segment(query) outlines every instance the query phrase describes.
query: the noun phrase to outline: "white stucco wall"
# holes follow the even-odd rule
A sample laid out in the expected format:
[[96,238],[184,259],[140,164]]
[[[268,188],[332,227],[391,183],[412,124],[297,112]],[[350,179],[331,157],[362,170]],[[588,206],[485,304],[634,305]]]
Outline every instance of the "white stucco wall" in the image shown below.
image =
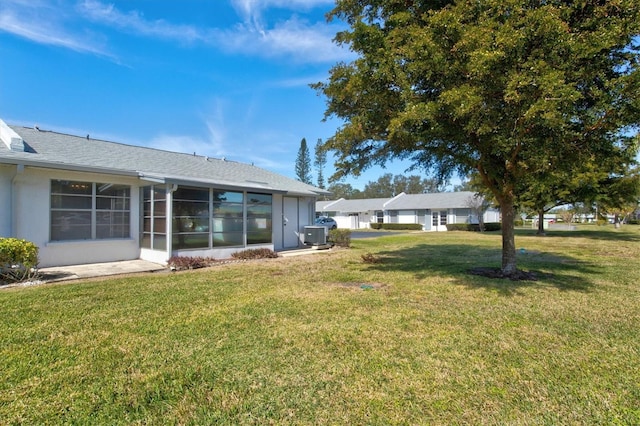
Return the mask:
[[417,219],[416,212],[415,210],[402,210],[398,212],[398,223],[407,224],[412,224],[417,223]]
[[[139,227],[139,188],[138,179],[88,173],[82,173],[30,168],[26,167],[23,172],[16,176],[14,188],[14,236],[33,242],[39,247],[40,267],[104,262],[137,259],[140,254],[138,241]],[[111,240],[91,240],[55,242],[49,241],[50,229],[50,183],[51,179],[59,179],[131,185],[131,238]]]
[[11,208],[11,183],[17,168],[13,166],[0,165],[0,237],[11,237],[11,215],[12,217]]
[[[120,176],[25,167],[17,174],[17,167],[1,165],[0,170],[0,236],[11,236],[28,240],[36,244],[39,248],[40,267],[58,266],[128,260],[140,258],[159,263],[165,263],[171,255],[168,251],[155,251],[139,247],[140,220],[140,187],[150,184],[133,177]],[[50,241],[50,182],[55,179],[130,185],[131,189],[130,208],[130,238],[106,240]],[[272,219],[273,237],[272,244],[257,245],[250,248],[269,248],[277,251],[283,249],[283,195],[274,194],[272,200]],[[299,246],[303,246],[304,226],[313,225],[315,205],[315,199],[311,197],[298,197],[298,216]],[[227,258],[235,251],[245,249],[236,247],[207,250],[183,250],[172,254],[189,256],[203,256],[219,258]],[[11,214],[12,206],[15,214]]]

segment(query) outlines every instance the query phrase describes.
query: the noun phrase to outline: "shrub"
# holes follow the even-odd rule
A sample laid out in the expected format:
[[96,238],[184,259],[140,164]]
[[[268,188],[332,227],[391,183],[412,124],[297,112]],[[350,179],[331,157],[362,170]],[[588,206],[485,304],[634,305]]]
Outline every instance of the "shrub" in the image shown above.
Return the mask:
[[33,279],[37,277],[38,253],[38,248],[34,243],[24,240],[13,238],[0,238],[0,282],[10,283],[15,282],[19,282]]
[[342,247],[350,247],[351,239],[351,229],[333,229],[329,231],[328,240],[332,242],[337,246]]
[[496,231],[501,231],[501,223],[493,222],[491,223],[485,223],[485,231],[489,232]]
[[373,229],[397,230],[422,230],[424,225],[418,224],[412,224],[390,223],[371,223],[370,226]]
[[179,256],[172,256],[168,261],[168,266],[173,270],[188,270],[202,268],[209,266],[216,261],[215,259],[208,257],[201,257]]
[[246,260],[257,259],[274,258],[278,257],[277,253],[270,249],[264,248],[260,248],[258,249],[249,249],[237,252],[235,252],[231,255],[233,259]]
[[[473,226],[473,224],[447,224],[446,227],[448,231],[474,231]],[[480,226],[476,225],[476,231],[479,231],[479,227]]]
[[[447,224],[446,226],[448,231],[466,231],[479,232],[480,230],[479,224],[468,224]],[[501,223],[484,223],[485,231],[489,232],[501,230]]]

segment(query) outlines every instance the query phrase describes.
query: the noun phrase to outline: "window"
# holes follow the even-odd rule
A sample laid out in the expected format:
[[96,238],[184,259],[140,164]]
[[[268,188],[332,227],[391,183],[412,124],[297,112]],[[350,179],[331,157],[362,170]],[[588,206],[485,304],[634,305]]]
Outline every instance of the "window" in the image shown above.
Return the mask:
[[247,244],[267,244],[272,242],[272,196],[268,194],[247,193]]
[[210,214],[209,189],[197,188],[181,187],[173,193],[173,229],[172,243],[173,249],[183,249],[210,248],[210,243],[209,239],[210,229],[209,222]]
[[52,180],[51,185],[51,241],[103,239],[130,238],[130,186],[105,183],[79,182],[75,181]]
[[[180,186],[172,193],[171,250],[207,249],[222,247],[234,247],[255,244],[268,244],[272,242],[272,194],[247,193],[239,192],[224,191],[207,188]],[[146,187],[141,189],[141,247],[157,250],[166,250],[167,217],[166,219],[167,201],[166,189],[164,185]]]
[[166,215],[166,192],[164,186],[149,186],[141,189],[142,212],[141,241],[140,240],[141,247],[157,250],[166,250],[166,230],[167,226]]
[[243,203],[244,198],[243,193],[237,192],[229,192],[213,191],[212,216],[212,227],[213,247],[244,246],[244,227],[243,212],[244,208]]
[[383,223],[384,221],[384,211],[376,211],[376,217],[377,223]]

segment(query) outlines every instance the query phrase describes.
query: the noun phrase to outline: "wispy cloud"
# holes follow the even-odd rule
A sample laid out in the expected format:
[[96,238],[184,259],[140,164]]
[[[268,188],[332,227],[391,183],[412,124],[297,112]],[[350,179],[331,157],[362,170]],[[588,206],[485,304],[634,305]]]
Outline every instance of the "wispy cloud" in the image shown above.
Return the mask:
[[[105,3],[99,0],[82,0],[73,7],[64,1],[51,2],[16,0],[5,0],[0,7],[0,31],[11,33],[37,43],[56,46],[84,53],[94,54],[116,60],[115,55],[109,52],[117,46],[111,46],[107,29],[139,37],[183,44],[199,44],[222,50],[228,54],[237,54],[268,58],[289,58],[299,62],[318,63],[347,59],[352,56],[349,51],[334,44],[332,39],[339,28],[336,23],[328,23],[323,20],[309,22],[298,15],[316,7],[333,4],[332,0],[229,0],[239,16],[239,21],[225,28],[204,28],[188,24],[176,24],[167,19],[147,19],[140,10],[123,10],[110,3]],[[286,13],[268,13],[277,8]]]
[[316,7],[325,6],[329,7],[334,4],[334,0],[230,0],[235,9],[243,18],[247,22],[260,25],[263,19],[263,14],[266,9],[276,8],[285,9],[291,11],[309,10]]
[[249,55],[271,58],[284,57],[289,57],[300,62],[330,62],[347,59],[352,56],[351,52],[336,45],[331,41],[337,29],[324,24],[311,24],[294,18],[277,24],[273,28],[259,30],[240,25],[230,30],[223,31],[218,37],[218,45],[226,51]]
[[7,1],[0,10],[0,31],[5,32],[41,44],[61,47],[82,53],[88,53],[104,57],[115,61],[117,58],[107,50],[103,42],[96,35],[86,31],[81,34],[74,33],[66,28],[64,24],[65,16],[59,11],[42,2]]
[[119,10],[112,4],[106,4],[93,0],[85,0],[78,5],[79,12],[86,18],[92,21],[115,28],[119,30],[151,38],[183,41],[184,42],[192,42],[205,40],[206,36],[198,28],[188,25],[176,25],[162,19],[154,20],[147,20],[140,12],[135,10],[127,12],[123,12]]
[[[335,45],[332,40],[339,27],[334,24],[328,24],[323,20],[311,23],[298,17],[297,13],[326,5],[327,10],[334,4],[334,0],[231,0],[233,7],[243,20],[242,24],[237,25],[233,28],[225,31],[219,39],[225,49],[246,54],[273,57],[288,56],[301,61],[312,62],[327,62],[346,59],[352,56],[350,52],[343,48]],[[277,8],[291,12],[288,19],[277,21],[272,23],[268,22],[266,10]]]

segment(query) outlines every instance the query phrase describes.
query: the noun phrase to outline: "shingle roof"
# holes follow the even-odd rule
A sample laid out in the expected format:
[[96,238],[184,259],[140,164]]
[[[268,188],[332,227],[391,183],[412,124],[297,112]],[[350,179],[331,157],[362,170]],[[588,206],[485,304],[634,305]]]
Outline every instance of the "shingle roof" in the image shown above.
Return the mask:
[[422,209],[436,209],[459,208],[468,208],[469,199],[475,196],[473,192],[462,191],[464,192],[448,192],[420,194],[406,194],[395,198],[385,205],[385,210],[399,210]]
[[432,209],[469,208],[469,199],[474,196],[474,192],[443,192],[441,193],[413,194],[406,194],[402,193],[393,198],[381,198],[348,200],[342,199],[331,201],[316,202],[316,209],[318,212],[327,211],[333,211],[345,213],[350,213],[381,210],[403,210]]
[[323,211],[334,211],[348,213],[361,212],[368,211],[383,210],[383,204],[390,199],[388,198],[373,198],[371,199],[361,199],[349,200],[341,199],[321,205],[316,204],[316,209],[318,212]]
[[199,183],[249,189],[274,191],[298,195],[315,195],[328,193],[321,189],[251,165],[237,162],[129,145],[18,126],[8,126],[24,140],[26,152],[12,151],[4,144],[0,142],[0,163],[22,164],[73,170],[100,171],[106,173],[131,175],[154,180],[192,184]]

